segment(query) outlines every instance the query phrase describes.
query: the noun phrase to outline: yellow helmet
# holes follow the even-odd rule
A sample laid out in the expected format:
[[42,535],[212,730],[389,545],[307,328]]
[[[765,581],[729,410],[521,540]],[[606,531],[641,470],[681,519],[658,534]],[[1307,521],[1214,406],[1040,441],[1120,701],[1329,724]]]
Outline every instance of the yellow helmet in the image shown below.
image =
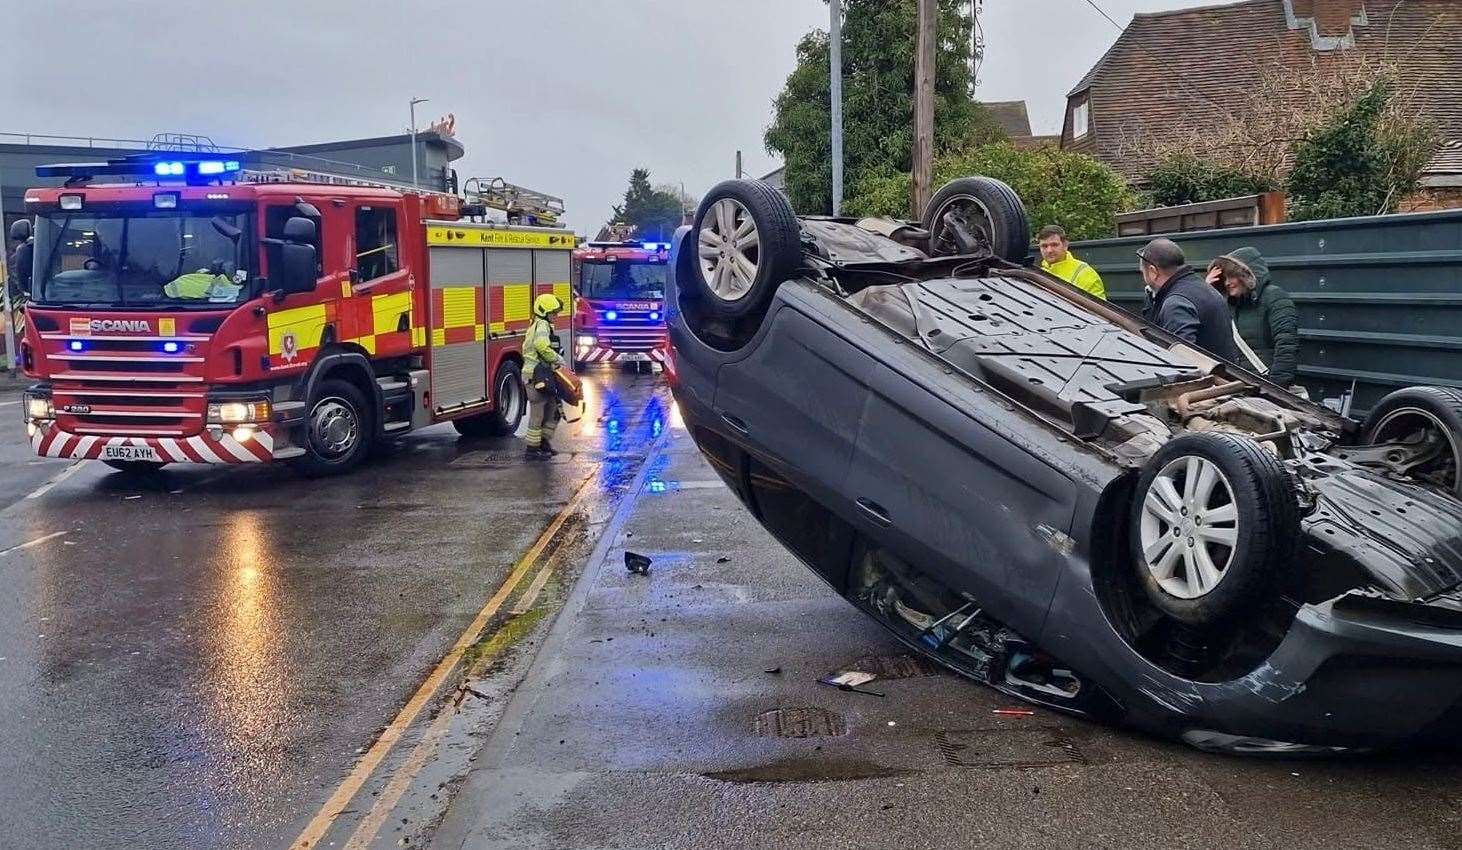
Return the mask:
[[564,309],[564,305],[559,297],[553,294],[546,293],[537,297],[534,303],[534,311],[537,316],[542,317],[546,317],[550,314],[560,312]]

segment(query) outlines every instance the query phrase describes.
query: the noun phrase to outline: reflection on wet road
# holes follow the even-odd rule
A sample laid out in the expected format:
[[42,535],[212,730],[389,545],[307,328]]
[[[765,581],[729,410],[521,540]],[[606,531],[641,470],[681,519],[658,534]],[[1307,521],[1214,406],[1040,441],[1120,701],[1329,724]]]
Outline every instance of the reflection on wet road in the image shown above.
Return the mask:
[[[476,615],[524,552],[588,476],[596,481],[578,524],[600,517],[638,471],[650,443],[677,421],[660,378],[600,372],[588,377],[589,412],[555,441],[565,453],[551,462],[525,465],[517,438],[464,442],[446,425],[409,436],[382,458],[344,479],[309,481],[283,469],[176,468],[150,481],[131,481],[98,464],[85,464],[35,499],[23,497],[67,467],[53,464],[0,508],[0,574],[8,591],[0,600],[0,777],[0,831],[5,847],[285,847]],[[24,464],[29,451],[18,422],[0,429],[0,458]]]

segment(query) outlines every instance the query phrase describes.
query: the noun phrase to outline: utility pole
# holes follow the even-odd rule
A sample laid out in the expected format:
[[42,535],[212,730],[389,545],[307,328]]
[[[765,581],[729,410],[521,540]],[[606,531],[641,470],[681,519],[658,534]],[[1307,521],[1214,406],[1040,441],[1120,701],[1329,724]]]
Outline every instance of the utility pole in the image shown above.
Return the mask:
[[428,98],[412,98],[409,103],[410,113],[411,141],[412,169],[412,188],[419,188],[418,175],[417,132],[417,126],[414,114],[415,106],[420,103],[429,102]]
[[839,216],[843,195],[844,164],[843,143],[842,86],[842,57],[841,42],[842,0],[829,0],[830,14],[830,43],[831,133],[832,215]]
[[915,117],[913,155],[913,218],[922,217],[929,200],[933,152],[934,88],[936,54],[937,0],[918,0],[918,11],[915,80]]

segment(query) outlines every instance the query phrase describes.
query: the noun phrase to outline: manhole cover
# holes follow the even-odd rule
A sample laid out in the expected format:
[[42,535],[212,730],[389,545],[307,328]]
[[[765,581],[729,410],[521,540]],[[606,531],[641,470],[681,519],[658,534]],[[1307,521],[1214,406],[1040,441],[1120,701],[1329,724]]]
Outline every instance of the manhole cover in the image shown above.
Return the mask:
[[753,732],[758,736],[792,738],[825,737],[841,736],[847,733],[846,721],[839,715],[825,709],[811,707],[807,708],[783,708],[765,712],[755,718]]
[[1083,758],[1073,743],[1051,728],[1032,728],[1028,729],[997,729],[942,731],[937,735],[937,744],[946,762],[952,766],[974,768],[1034,767],[1083,762]]
[[851,663],[844,669],[867,673],[884,680],[926,677],[940,674],[940,670],[931,663],[911,654],[898,654],[894,655],[875,655],[862,657]]

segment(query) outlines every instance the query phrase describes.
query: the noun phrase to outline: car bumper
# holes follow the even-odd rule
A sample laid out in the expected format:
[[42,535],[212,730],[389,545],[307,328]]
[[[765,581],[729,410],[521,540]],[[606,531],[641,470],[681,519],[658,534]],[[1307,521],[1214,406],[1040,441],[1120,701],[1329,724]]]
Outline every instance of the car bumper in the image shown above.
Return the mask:
[[230,431],[205,432],[187,437],[161,437],[80,435],[68,432],[53,424],[37,427],[31,437],[32,446],[39,456],[66,459],[139,460],[175,463],[234,464],[273,462],[279,457],[272,425],[258,428],[246,439],[237,439]]

